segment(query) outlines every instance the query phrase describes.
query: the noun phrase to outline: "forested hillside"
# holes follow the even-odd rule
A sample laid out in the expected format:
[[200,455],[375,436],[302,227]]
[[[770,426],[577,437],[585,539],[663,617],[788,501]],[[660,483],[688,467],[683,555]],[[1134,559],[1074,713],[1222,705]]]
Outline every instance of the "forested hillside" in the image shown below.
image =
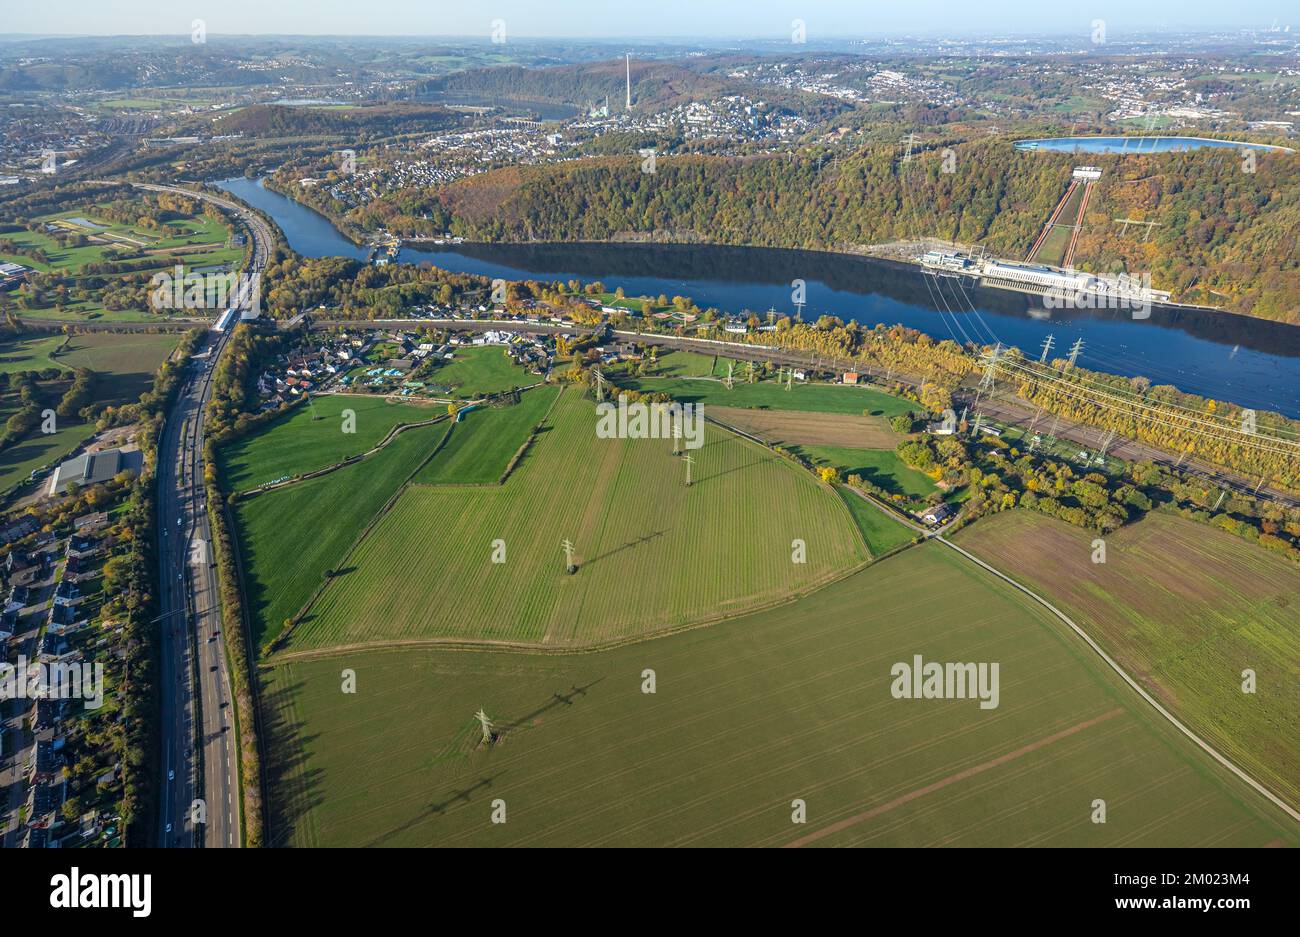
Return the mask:
[[[366,207],[348,219],[360,225],[416,233],[448,229],[469,239],[499,241],[659,240],[847,250],[900,239],[935,237],[984,246],[997,255],[1022,258],[1067,186],[1075,158],[1068,154],[1018,152],[1006,140],[990,139],[955,146],[946,174],[941,151],[924,153],[905,164],[897,147],[873,147],[842,159],[760,157],[660,156],[654,174],[642,172],[636,155],[511,168],[477,175],[440,190],[405,190]],[[1105,174],[1091,201],[1075,263],[1093,271],[1151,272],[1154,287],[1171,290],[1177,299],[1290,322],[1300,322],[1300,272],[1294,238],[1300,227],[1300,155],[1260,154],[1249,173],[1235,150],[1136,156],[1093,156]],[[1113,218],[1156,221],[1151,233],[1139,225],[1123,229]]]

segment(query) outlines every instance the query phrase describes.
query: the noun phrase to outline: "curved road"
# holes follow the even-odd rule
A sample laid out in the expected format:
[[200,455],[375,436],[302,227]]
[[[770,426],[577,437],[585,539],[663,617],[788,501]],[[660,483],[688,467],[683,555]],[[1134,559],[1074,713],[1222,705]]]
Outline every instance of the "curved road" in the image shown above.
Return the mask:
[[[211,542],[203,477],[204,422],[213,371],[233,328],[210,332],[167,417],[159,444],[157,469],[161,599],[161,728],[162,773],[159,803],[158,846],[238,847],[242,844],[238,746],[235,739],[233,705]],[[209,201],[241,219],[253,238],[252,262],[244,273],[256,281],[265,267],[273,239],[265,220],[237,203],[202,192],[170,186],[136,184],[152,191],[173,191]],[[235,307],[243,311],[257,303],[256,293],[244,288]],[[195,823],[195,804],[201,800],[201,822]],[[240,633],[229,638],[242,641]]]

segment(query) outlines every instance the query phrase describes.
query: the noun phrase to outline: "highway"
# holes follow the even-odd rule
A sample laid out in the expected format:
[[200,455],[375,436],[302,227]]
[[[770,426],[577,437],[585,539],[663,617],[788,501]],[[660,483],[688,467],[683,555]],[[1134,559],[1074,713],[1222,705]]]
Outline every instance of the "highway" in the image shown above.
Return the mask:
[[[167,417],[159,444],[157,472],[161,617],[161,778],[159,804],[158,845],[164,847],[237,847],[241,845],[241,790],[231,687],[225,640],[244,640],[240,632],[228,636],[221,630],[220,601],[206,505],[203,455],[205,415],[214,368],[234,328],[209,332]],[[243,221],[253,238],[252,262],[244,272],[250,278],[260,277],[274,239],[262,218],[231,201],[191,190],[165,186],[139,185],[155,191],[175,191],[215,203]],[[255,290],[242,289],[236,307],[242,311],[258,301]],[[193,806],[202,800],[197,824]]]

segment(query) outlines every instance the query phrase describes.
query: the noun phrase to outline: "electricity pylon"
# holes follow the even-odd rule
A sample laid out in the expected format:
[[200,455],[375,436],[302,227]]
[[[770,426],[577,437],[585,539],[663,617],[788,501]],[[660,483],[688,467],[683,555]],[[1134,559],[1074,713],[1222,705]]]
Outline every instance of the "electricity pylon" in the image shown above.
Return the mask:
[[475,714],[480,723],[482,732],[482,740],[484,744],[491,744],[493,738],[491,729],[493,724],[482,708]]
[[563,540],[561,545],[565,555],[567,571],[572,572],[577,568],[573,561],[574,544],[567,538]]
[[1075,365],[1077,358],[1081,351],[1084,343],[1082,338],[1080,336],[1072,345],[1069,357],[1069,366],[1072,367]]
[[692,485],[691,470],[694,463],[693,457],[688,453],[684,459],[686,466],[686,486],[688,487]]
[[1043,342],[1042,351],[1038,362],[1043,363],[1047,360],[1047,356],[1054,343],[1054,338],[1052,334],[1049,334]]

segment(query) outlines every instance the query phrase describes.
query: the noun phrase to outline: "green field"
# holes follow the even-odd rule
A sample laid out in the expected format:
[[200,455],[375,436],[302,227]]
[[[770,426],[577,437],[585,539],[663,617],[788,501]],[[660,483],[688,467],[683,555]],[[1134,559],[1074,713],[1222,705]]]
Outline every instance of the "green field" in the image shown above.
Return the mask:
[[866,499],[841,485],[837,489],[864,538],[873,556],[879,556],[914,539],[918,535],[902,523],[887,516],[885,512],[869,503]]
[[[420,422],[445,415],[444,408],[393,403],[382,397],[331,394],[313,397],[310,405],[298,404],[285,416],[249,435],[221,448],[220,457],[223,482],[227,490],[242,491],[282,478],[321,469],[372,449],[398,424]],[[344,433],[344,410],[351,410],[355,416],[354,433]]]
[[151,387],[157,370],[176,348],[180,337],[173,333],[92,333],[74,335],[65,350],[56,361],[69,370],[84,367],[96,371],[95,401],[116,405],[136,400]]
[[446,432],[445,423],[406,430],[372,457],[323,476],[238,501],[235,510],[247,598],[257,642],[270,641],[280,632],[284,620],[297,612],[345,554],[350,545],[393,494],[406,482]]
[[[1152,694],[1217,749],[1292,805],[1300,805],[1300,632],[1296,627],[1300,590],[1300,570],[1286,560],[1231,535],[1176,516],[1153,514],[1106,537],[1106,563],[1092,563],[1094,534],[1031,511],[1014,511],[985,519],[958,534],[960,544],[1042,594],[1072,617]],[[1254,694],[1242,693],[1242,670],[1255,670],[1259,687]]]
[[[858,532],[840,498],[804,471],[764,449],[722,431],[708,430],[703,447],[693,451],[695,485],[685,487],[685,466],[666,439],[598,439],[594,403],[567,389],[553,409],[541,436],[503,486],[477,489],[410,487],[346,561],[349,573],[333,580],[289,639],[290,650],[401,639],[482,639],[549,644],[593,644],[645,634],[744,611],[806,591],[869,558]],[[568,537],[575,545],[578,574],[567,575],[559,542]],[[806,541],[807,563],[792,563],[792,540]],[[492,542],[506,541],[507,562],[491,563]]]
[[31,370],[41,371],[51,367],[65,367],[50,354],[60,347],[64,340],[64,336],[37,333],[20,336],[0,343],[0,373],[12,373]]
[[838,469],[843,479],[854,473],[892,495],[900,495],[910,504],[919,506],[927,496],[937,490],[934,480],[925,474],[906,465],[893,450],[859,449],[828,446],[806,445],[789,447],[817,464],[828,464]]
[[434,389],[459,398],[469,398],[484,394],[497,393],[539,382],[539,377],[530,374],[514,363],[500,346],[457,346],[452,349],[456,357],[451,362],[440,366],[423,377]]
[[53,467],[94,433],[94,424],[68,419],[59,421],[57,432],[47,435],[37,431],[0,452],[0,492],[8,491],[11,487],[27,480],[33,470],[46,466]]
[[714,367],[714,356],[701,354],[695,352],[674,350],[658,353],[655,364],[648,373],[656,377],[699,377],[712,375]]
[[535,427],[540,423],[559,393],[559,387],[545,386],[533,389],[523,394],[519,404],[500,408],[481,407],[464,414],[435,458],[426,464],[411,480],[418,484],[493,484],[500,480],[513,457]]
[[[270,810],[268,841],[275,845],[324,846],[776,846],[803,843],[830,846],[1253,846],[1297,843],[1296,829],[1165,726],[1078,641],[1038,607],[936,542],[881,562],[794,602],[709,627],[601,652],[577,655],[397,648],[293,660],[262,670]],[[1000,706],[984,711],[975,700],[892,699],[890,668],[917,653],[932,661],[1000,662]],[[499,739],[485,748],[473,714],[481,707],[491,716]],[[701,553],[696,559],[715,580],[731,575],[730,568]],[[480,604],[463,593],[438,591],[438,604]],[[340,668],[356,671],[357,693],[340,693]],[[807,824],[790,822],[795,798],[807,803]],[[1096,798],[1107,801],[1107,823],[1089,821]],[[505,801],[508,822],[490,823],[494,800]],[[655,671],[656,693],[642,693],[644,670]]]
[[619,381],[626,388],[648,392],[666,393],[676,401],[716,406],[766,408],[777,410],[813,411],[874,415],[890,417],[915,409],[915,404],[863,386],[846,386],[826,384],[798,384],[788,391],[775,380],[747,384],[742,382],[742,371],[738,368],[735,386],[729,391],[721,381],[683,378],[649,378]]

